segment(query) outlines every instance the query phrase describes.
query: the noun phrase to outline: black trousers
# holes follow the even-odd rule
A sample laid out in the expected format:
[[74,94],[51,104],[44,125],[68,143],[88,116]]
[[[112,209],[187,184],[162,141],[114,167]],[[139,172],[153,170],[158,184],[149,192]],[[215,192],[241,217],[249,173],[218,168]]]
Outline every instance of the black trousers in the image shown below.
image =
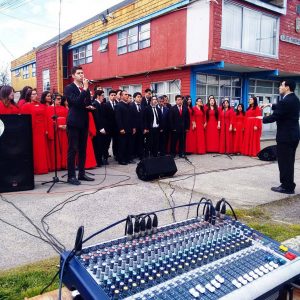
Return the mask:
[[172,155],[176,155],[176,148],[177,142],[179,143],[178,152],[178,153],[180,156],[185,154],[185,132],[183,131],[177,132],[179,131],[172,131],[171,136],[171,153]]
[[103,163],[103,159],[107,159],[108,157],[108,150],[110,141],[110,137],[109,136],[105,134],[97,133],[97,134],[93,139],[93,143],[95,155],[97,163],[97,165],[101,165]]
[[131,158],[133,158],[137,157],[140,159],[142,159],[144,155],[144,141],[145,137],[142,130],[137,130],[135,134],[133,136],[132,134],[131,145],[130,149],[131,148],[130,152],[131,154]]
[[146,137],[146,156],[151,156],[156,157],[158,156],[159,144],[159,135],[160,131],[159,128],[151,128],[147,134]]
[[86,155],[87,140],[88,134],[88,129],[87,127],[83,128],[67,127],[68,143],[68,153],[67,158],[68,174],[68,178],[74,177],[76,176],[75,169],[75,162],[77,152],[78,154],[78,164],[79,176],[83,176],[85,173],[85,168],[84,170],[85,165]]
[[160,155],[162,155],[162,156],[166,154],[167,152],[168,154],[168,148],[167,150],[169,138],[169,131],[166,129],[161,132],[160,131],[159,138],[159,147]]
[[121,162],[129,162],[130,158],[130,147],[131,143],[132,135],[131,133],[126,133],[124,134],[119,134],[118,137],[118,161]]
[[280,180],[282,187],[288,190],[292,191],[295,189],[296,185],[294,181],[294,171],[295,155],[296,151],[299,141],[295,142],[289,143],[277,143],[277,152],[278,164],[280,176]]

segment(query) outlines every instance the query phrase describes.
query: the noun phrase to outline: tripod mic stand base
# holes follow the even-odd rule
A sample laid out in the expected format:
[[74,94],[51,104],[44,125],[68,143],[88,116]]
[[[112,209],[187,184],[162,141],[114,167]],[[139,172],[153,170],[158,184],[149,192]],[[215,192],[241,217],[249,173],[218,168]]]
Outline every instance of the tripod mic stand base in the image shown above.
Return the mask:
[[54,176],[51,181],[43,182],[42,185],[49,184],[47,183],[52,183],[50,187],[47,191],[47,193],[49,193],[54,185],[57,183],[61,183],[63,184],[68,182],[66,181],[61,180],[56,176]]

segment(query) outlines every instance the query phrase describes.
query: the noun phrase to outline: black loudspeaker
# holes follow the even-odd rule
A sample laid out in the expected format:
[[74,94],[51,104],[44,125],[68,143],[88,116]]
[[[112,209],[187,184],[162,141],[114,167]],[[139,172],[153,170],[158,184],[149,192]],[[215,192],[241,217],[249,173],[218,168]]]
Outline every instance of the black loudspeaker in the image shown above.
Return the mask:
[[174,175],[177,171],[177,168],[173,157],[171,156],[160,156],[162,157],[157,157],[147,158],[140,161],[137,166],[136,171],[138,178],[144,181],[147,181],[159,178],[160,177],[170,177]]
[[270,146],[266,147],[259,152],[258,155],[257,155],[260,160],[267,161],[276,161],[277,159],[277,146],[275,145]]
[[34,189],[33,153],[31,115],[0,115],[0,192],[11,192],[29,190]]

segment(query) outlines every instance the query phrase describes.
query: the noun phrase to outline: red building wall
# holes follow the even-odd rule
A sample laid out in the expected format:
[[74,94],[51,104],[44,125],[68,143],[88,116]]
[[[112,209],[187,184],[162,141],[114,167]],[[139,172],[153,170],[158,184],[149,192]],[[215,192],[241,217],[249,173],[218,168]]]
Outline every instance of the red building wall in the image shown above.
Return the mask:
[[[102,79],[145,72],[149,72],[168,68],[183,65],[185,64],[186,50],[186,10],[180,10],[158,18],[151,21],[151,46],[147,48],[128,53],[121,55],[117,55],[117,40],[118,34],[109,35],[109,42],[108,51],[100,53],[96,50],[99,48],[99,40],[93,43],[93,63],[83,65],[86,76],[90,79]],[[69,54],[70,67],[72,67],[72,49]]]
[[57,92],[58,88],[57,87],[57,49],[56,45],[54,45],[50,47],[36,52],[36,62],[37,82],[37,86],[38,96],[39,94],[40,96],[43,91],[43,70],[49,69],[50,73],[50,88],[51,93],[53,92]]
[[[243,66],[248,66],[259,67],[267,69],[279,69],[280,71],[300,73],[300,64],[295,62],[300,62],[300,46],[295,45],[288,43],[279,41],[278,59],[243,53],[230,50],[225,50],[221,48],[222,11],[222,1],[219,1],[219,5],[214,2],[211,3],[210,24],[210,40],[209,59],[215,61],[219,61],[223,60],[227,63],[237,64]],[[297,16],[296,11],[296,6],[298,1],[287,1],[288,8],[287,9],[287,15],[280,15],[280,24],[279,35],[284,34],[293,37],[300,38],[300,33],[295,32],[295,21]],[[276,15],[276,14],[256,6],[251,5],[242,1],[235,1],[235,2],[254,9]]]

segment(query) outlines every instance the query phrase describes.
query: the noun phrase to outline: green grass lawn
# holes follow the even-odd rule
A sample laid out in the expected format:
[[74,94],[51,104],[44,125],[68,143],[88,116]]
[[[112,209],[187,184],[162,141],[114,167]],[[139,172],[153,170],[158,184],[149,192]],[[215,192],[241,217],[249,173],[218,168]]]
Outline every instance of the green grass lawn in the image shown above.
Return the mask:
[[[0,272],[0,300],[20,300],[26,297],[32,297],[38,295],[43,288],[49,283],[54,275],[58,270],[57,266],[59,262],[59,258],[54,258],[52,259],[46,260],[36,263],[6,271]],[[239,220],[247,224],[251,227],[280,242],[296,236],[300,234],[300,224],[292,224],[294,225],[278,223],[271,220],[271,218],[262,208],[255,208],[253,209],[239,209],[235,210]],[[57,278],[53,285],[47,291],[58,289],[58,280]]]

